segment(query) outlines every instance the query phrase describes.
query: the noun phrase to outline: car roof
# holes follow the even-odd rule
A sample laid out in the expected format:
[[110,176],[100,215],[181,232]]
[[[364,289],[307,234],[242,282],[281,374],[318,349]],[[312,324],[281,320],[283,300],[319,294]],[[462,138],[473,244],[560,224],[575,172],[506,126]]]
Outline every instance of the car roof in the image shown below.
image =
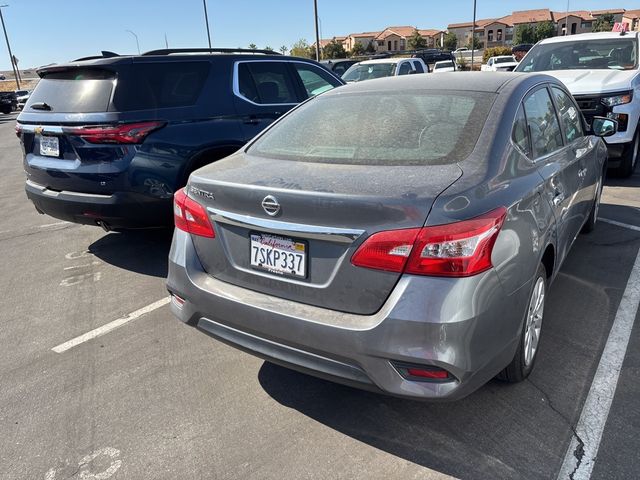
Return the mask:
[[445,72],[440,75],[408,75],[382,78],[352,83],[323,93],[321,97],[361,92],[390,92],[418,90],[469,91],[496,93],[508,89],[512,90],[520,86],[527,87],[527,85],[533,86],[542,82],[552,83],[562,85],[560,81],[549,75],[533,73],[496,72]]
[[380,59],[366,60],[359,63],[367,65],[370,64],[378,64],[393,63],[397,63],[402,60],[409,60],[409,58],[383,58],[385,59]]
[[566,36],[557,36],[542,40],[540,44],[558,43],[590,40],[599,39],[631,38],[638,38],[638,32],[628,32],[624,35],[622,35],[618,32],[599,32],[595,33],[585,33]]

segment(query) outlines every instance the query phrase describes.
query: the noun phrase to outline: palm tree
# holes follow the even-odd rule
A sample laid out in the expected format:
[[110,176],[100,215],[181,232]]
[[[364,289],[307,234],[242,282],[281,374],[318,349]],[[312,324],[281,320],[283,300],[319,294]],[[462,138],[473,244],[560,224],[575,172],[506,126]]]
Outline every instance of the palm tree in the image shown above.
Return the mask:
[[256,44],[252,43],[250,44],[249,44],[248,48],[252,50],[256,50],[257,48]]
[[286,54],[288,50],[288,47],[283,45],[283,46],[280,47],[279,50],[283,55],[287,55]]

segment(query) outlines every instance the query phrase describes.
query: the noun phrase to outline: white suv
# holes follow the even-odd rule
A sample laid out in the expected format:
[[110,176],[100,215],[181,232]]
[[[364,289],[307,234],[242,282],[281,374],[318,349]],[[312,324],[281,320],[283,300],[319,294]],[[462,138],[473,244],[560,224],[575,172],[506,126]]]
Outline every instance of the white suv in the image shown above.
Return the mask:
[[545,72],[561,80],[574,96],[588,123],[596,116],[606,116],[618,121],[618,133],[605,139],[609,152],[609,167],[615,169],[620,176],[628,177],[632,174],[637,164],[640,141],[640,130],[638,126],[640,115],[640,34],[636,32],[620,33],[604,32],[555,37],[541,41],[532,48],[522,60],[516,70],[520,72]]
[[362,61],[352,66],[342,75],[342,79],[348,83],[385,77],[411,74],[426,73],[430,70],[421,58],[385,58],[383,59],[378,59]]

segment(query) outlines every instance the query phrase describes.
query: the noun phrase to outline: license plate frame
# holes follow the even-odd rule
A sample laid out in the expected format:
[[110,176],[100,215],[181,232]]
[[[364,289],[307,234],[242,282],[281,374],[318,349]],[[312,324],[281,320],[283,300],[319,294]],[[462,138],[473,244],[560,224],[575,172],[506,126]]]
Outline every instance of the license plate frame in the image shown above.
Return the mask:
[[[262,272],[266,272],[274,275],[291,278],[300,279],[306,279],[308,276],[308,243],[304,241],[290,237],[268,233],[260,232],[250,232],[248,237],[249,241],[249,263],[252,269]],[[264,251],[259,251],[260,247],[268,249]],[[253,249],[258,247],[258,253]],[[295,268],[286,268],[292,265]],[[267,252],[271,251],[271,257]],[[284,261],[286,265],[282,267]],[[288,254],[283,257],[284,253]]]
[[51,157],[59,158],[60,154],[59,139],[57,136],[46,136],[44,135],[39,137],[39,145],[40,155]]

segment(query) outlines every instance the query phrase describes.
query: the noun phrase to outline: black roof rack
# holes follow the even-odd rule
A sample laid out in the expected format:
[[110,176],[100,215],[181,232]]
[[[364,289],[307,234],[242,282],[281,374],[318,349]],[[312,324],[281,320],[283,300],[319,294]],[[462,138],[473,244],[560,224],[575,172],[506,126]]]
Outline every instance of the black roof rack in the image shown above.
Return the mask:
[[280,53],[270,50],[254,49],[228,48],[177,48],[173,49],[158,49],[142,53],[143,56],[154,55],[167,55],[177,53],[247,53],[276,55],[280,55]]
[[73,62],[89,60],[104,58],[116,57],[120,56],[119,54],[109,51],[101,51],[101,55],[84,57],[73,60]]

